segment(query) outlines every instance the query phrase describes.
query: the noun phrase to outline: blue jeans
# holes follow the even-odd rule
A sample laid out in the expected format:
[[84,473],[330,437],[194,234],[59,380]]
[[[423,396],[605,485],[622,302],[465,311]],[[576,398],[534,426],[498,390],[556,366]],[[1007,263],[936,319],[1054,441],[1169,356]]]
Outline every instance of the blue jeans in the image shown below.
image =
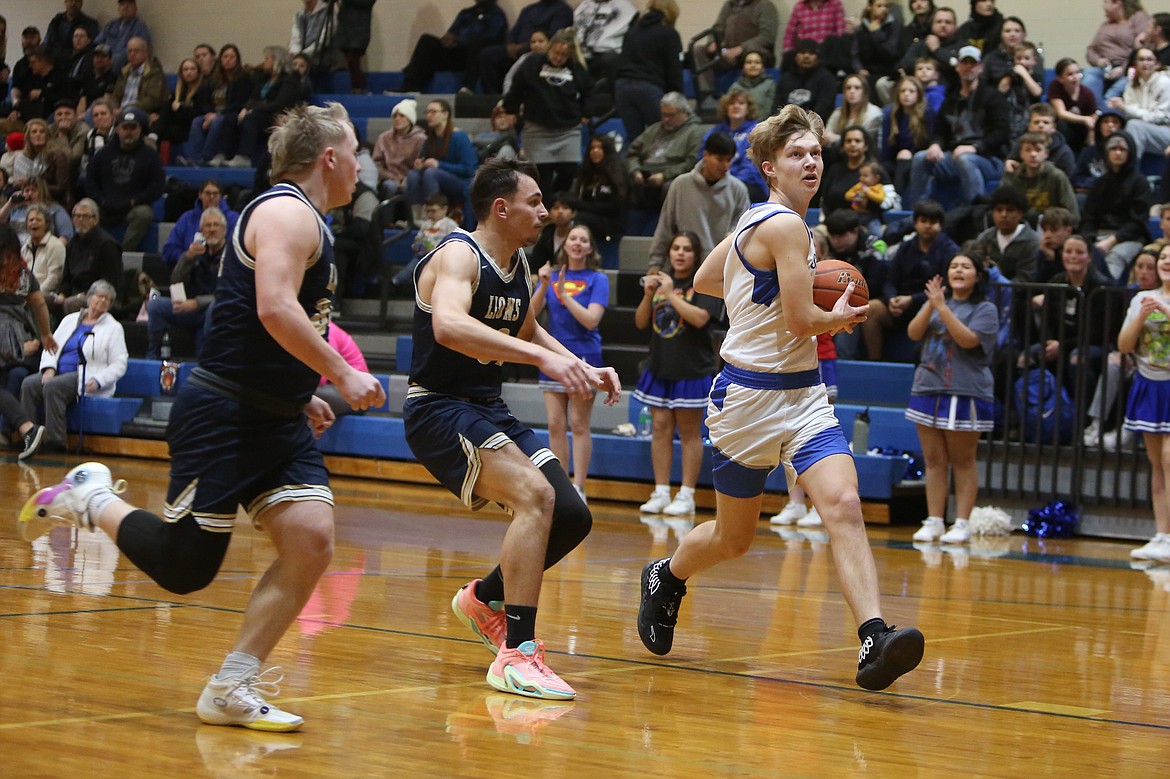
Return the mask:
[[[911,165],[909,194],[904,202],[914,203],[925,197],[933,197],[946,207],[952,208],[959,205],[968,205],[986,192],[988,180],[1001,178],[1003,172],[1003,161],[997,158],[990,158],[974,153],[966,154],[956,159],[947,151],[939,162],[932,162],[927,159],[925,150],[915,153]],[[958,184],[957,203],[954,191],[933,193],[939,183]]]
[[237,138],[237,119],[235,114],[230,115],[218,113],[205,132],[203,128],[203,116],[196,117],[192,122],[188,138],[189,157],[197,164],[203,164],[215,156],[220,154],[229,159],[234,156]]
[[159,359],[159,351],[164,334],[168,329],[175,328],[194,330],[197,356],[201,351],[204,334],[210,322],[211,305],[201,311],[177,313],[173,310],[173,303],[170,297],[157,297],[147,302],[148,325],[148,345],[146,355],[146,359]]
[[468,181],[457,175],[439,168],[428,168],[421,170],[412,170],[408,172],[406,191],[408,200],[411,204],[422,205],[428,197],[439,192],[445,195],[451,203],[465,203],[467,196]]

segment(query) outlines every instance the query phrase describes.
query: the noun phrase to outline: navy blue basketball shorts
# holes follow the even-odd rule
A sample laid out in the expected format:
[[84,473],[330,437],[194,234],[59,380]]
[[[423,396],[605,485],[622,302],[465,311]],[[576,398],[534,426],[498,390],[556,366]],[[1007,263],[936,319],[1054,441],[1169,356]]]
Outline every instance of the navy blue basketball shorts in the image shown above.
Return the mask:
[[402,411],[407,443],[418,461],[445,487],[469,507],[478,510],[488,502],[473,492],[482,468],[480,450],[499,450],[512,442],[539,468],[556,458],[531,429],[516,419],[501,398],[469,399],[434,393],[417,386],[411,386]]
[[170,478],[163,518],[174,523],[191,513],[201,528],[212,532],[231,533],[238,506],[243,506],[256,526],[266,510],[283,502],[317,501],[332,505],[333,499],[324,462],[304,415],[289,418],[270,415],[187,382],[181,390],[172,409],[167,434],[171,460]]

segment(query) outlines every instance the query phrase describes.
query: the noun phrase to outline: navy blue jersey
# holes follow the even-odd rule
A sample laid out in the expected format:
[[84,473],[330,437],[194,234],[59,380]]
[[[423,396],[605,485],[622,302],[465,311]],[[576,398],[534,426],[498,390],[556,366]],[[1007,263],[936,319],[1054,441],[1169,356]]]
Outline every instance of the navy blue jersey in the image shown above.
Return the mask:
[[[434,338],[431,307],[416,299],[413,323],[413,352],[410,381],[431,391],[466,398],[489,398],[501,395],[502,375],[502,361],[484,362],[437,344]],[[469,315],[495,330],[513,336],[517,335],[526,318],[532,294],[527,261],[522,250],[518,251],[510,272],[505,274],[474,240],[469,233],[458,230],[448,235],[435,250],[424,257],[415,269],[415,284],[435,252],[453,241],[465,243],[474,250],[479,260],[478,274],[474,283]]]
[[203,346],[200,366],[222,377],[271,396],[301,404],[308,402],[319,383],[320,375],[289,353],[270,335],[258,317],[254,258],[244,248],[244,234],[250,218],[259,204],[277,197],[293,197],[305,203],[317,219],[320,238],[316,251],[304,258],[306,269],[297,300],[322,338],[326,338],[336,283],[333,238],[323,219],[299,187],[289,182],[281,182],[257,197],[241,213],[226,249],[219,273],[209,331]]

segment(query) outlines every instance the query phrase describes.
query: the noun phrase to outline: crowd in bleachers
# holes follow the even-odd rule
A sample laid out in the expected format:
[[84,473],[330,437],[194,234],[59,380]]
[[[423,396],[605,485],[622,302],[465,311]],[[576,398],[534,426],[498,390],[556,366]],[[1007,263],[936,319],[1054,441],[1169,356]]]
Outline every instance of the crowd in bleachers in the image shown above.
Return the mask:
[[[935,6],[932,0],[868,0],[858,19],[848,19],[840,0],[799,0],[786,20],[771,0],[726,0],[691,42],[680,39],[676,0],[650,0],[638,8],[628,0],[536,0],[511,21],[493,0],[480,0],[457,14],[448,28],[423,34],[389,85],[402,94],[366,145],[371,163],[355,206],[335,220],[347,290],[358,295],[379,272],[380,201],[391,201],[390,218],[414,229],[443,197],[455,222],[471,227],[466,191],[477,164],[491,156],[520,154],[538,163],[547,202],[564,204],[606,247],[627,234],[656,235],[646,267],[661,266],[667,240],[685,229],[712,246],[744,202],[766,198],[763,180],[746,155],[750,129],[780,105],[797,102],[825,119],[825,172],[814,212],[831,254],[858,264],[872,289],[871,316],[864,333],[838,338],[843,358],[914,360],[904,327],[923,300],[923,282],[940,271],[966,239],[981,242],[1000,281],[1045,282],[1067,273],[1063,243],[1079,234],[1088,246],[1092,279],[1125,286],[1138,253],[1162,231],[1150,216],[1167,197],[1159,177],[1170,124],[1170,14],[1148,14],[1137,0],[1109,0],[1082,62],[1066,57],[1049,70],[1022,22],[991,0],[972,0],[969,10]],[[127,252],[161,248],[168,271],[203,245],[196,239],[203,209],[216,205],[231,225],[254,183],[263,181],[266,133],[283,108],[313,97],[312,79],[348,67],[353,92],[366,90],[360,55],[368,44],[370,2],[306,2],[290,9],[289,44],[264,47],[261,63],[247,64],[236,46],[201,43],[180,63],[162,63],[152,53],[150,30],[135,0],[120,0],[116,17],[101,25],[72,0],[43,27],[21,30],[21,55],[10,68],[0,58],[2,134],[0,221],[14,226],[46,294],[76,301],[88,292],[88,269],[114,245]],[[98,262],[124,296],[117,313],[132,316],[142,302],[117,262]],[[454,70],[459,94],[418,102],[440,72]],[[459,106],[494,105],[489,122],[465,133]],[[199,168],[200,189],[167,184],[179,165]],[[98,224],[80,231],[72,207],[86,198],[95,206]],[[162,247],[163,192],[174,229]],[[163,277],[153,284],[165,298],[171,280]],[[565,226],[550,225],[551,248]]]

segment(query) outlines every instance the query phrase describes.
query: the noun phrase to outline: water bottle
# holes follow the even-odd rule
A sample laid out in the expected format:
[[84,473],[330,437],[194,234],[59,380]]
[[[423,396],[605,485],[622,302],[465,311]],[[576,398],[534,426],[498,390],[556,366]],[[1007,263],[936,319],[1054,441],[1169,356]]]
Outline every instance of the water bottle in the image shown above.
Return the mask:
[[858,455],[865,454],[868,450],[869,424],[870,420],[868,406],[866,409],[856,414],[853,427],[852,444],[853,453]]
[[164,333],[160,348],[161,363],[160,368],[160,390],[165,395],[173,394],[177,380],[179,364],[171,360],[172,354],[169,333]]
[[647,438],[651,437],[652,431],[652,414],[648,406],[643,405],[640,410],[638,418],[638,435],[643,438]]

